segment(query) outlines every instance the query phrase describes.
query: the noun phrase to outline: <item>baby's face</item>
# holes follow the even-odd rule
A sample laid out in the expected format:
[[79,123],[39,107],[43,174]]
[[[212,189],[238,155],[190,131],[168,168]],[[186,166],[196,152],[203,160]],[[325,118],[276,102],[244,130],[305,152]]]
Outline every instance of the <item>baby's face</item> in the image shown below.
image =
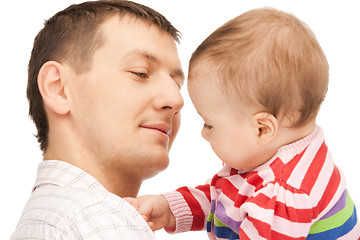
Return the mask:
[[192,79],[188,82],[188,90],[192,101],[198,113],[204,119],[204,125],[202,131],[203,138],[210,143],[212,148],[216,154],[223,162],[232,167],[239,170],[248,171],[253,169],[263,163],[263,158],[261,148],[258,143],[258,130],[256,120],[254,120],[253,115],[250,111],[240,111],[242,112],[248,112],[240,116],[239,109],[231,98],[224,95],[219,89],[217,82],[210,76],[202,78]]

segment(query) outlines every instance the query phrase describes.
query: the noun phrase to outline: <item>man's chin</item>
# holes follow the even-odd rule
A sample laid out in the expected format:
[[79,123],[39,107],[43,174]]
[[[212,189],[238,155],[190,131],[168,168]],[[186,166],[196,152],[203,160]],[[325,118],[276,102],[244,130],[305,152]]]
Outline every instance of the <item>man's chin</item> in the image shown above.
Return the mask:
[[155,176],[166,169],[169,165],[169,158],[167,155],[166,157],[162,156],[163,157],[159,157],[155,158],[150,161],[149,162],[148,166],[144,166],[143,173],[144,171],[144,180],[147,179],[151,178]]

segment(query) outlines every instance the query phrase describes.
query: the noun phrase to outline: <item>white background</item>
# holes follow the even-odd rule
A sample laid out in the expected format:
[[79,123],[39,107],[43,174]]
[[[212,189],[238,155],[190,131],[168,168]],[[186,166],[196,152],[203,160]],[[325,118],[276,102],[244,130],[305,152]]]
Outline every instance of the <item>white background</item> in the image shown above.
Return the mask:
[[[329,1],[323,0],[276,0],[271,1],[249,0],[195,0],[189,1],[151,0],[138,0],[165,15],[182,33],[182,40],[178,50],[186,74],[189,57],[202,40],[218,27],[230,19],[250,9],[269,6],[292,13],[307,23],[315,33],[328,59],[330,66],[330,81],[328,94],[318,117],[318,123],[324,130],[327,143],[337,164],[346,175],[349,192],[360,209],[360,156],[359,152],[360,120],[359,106],[360,102],[360,38],[359,34],[360,24],[359,5],[356,0]],[[77,0],[37,0],[29,1],[7,1],[1,5],[0,24],[1,37],[0,52],[0,99],[1,108],[0,127],[1,140],[0,147],[0,239],[9,239],[16,225],[34,183],[37,167],[42,157],[35,138],[36,130],[28,116],[28,106],[25,94],[27,79],[27,66],[34,37],[42,27],[44,20],[71,4],[81,2]],[[184,185],[194,186],[203,183],[221,168],[221,163],[213,153],[209,145],[201,138],[200,131],[203,123],[190,102],[185,84],[182,91],[185,103],[182,113],[182,126],[171,152],[171,162],[167,170],[153,178],[144,182],[139,194],[155,194],[171,190]],[[205,232],[171,235],[159,230],[156,234],[158,239],[208,239]]]

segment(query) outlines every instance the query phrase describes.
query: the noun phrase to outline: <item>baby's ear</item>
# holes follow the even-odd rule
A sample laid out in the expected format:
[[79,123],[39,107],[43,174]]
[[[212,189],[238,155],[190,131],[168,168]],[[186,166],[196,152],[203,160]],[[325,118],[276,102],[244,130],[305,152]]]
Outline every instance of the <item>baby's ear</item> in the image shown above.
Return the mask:
[[261,145],[265,145],[272,141],[276,136],[278,131],[278,122],[276,118],[271,114],[266,112],[260,112],[253,115],[254,123],[256,127],[257,131],[257,135],[258,143]]
[[38,75],[38,84],[39,90],[41,94],[45,105],[52,111],[60,115],[68,114],[69,110],[69,104],[68,97],[65,90],[64,83],[65,85],[64,74],[64,67],[60,63],[53,61],[49,61],[44,64],[41,68]]

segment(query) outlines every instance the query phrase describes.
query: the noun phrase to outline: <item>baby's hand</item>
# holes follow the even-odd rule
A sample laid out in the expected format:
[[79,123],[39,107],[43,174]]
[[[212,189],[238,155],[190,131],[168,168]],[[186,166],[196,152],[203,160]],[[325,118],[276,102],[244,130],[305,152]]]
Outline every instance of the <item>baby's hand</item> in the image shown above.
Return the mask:
[[123,198],[138,210],[148,224],[150,228],[154,231],[166,227],[175,228],[176,225],[175,218],[171,210],[167,201],[164,196],[158,195],[148,195],[135,198]]

